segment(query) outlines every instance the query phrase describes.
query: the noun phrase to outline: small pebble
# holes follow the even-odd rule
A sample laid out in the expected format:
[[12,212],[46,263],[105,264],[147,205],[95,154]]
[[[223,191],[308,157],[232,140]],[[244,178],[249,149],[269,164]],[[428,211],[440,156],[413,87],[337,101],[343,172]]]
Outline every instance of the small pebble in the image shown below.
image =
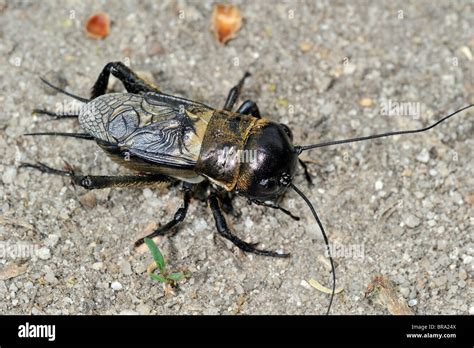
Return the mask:
[[446,276],[443,275],[439,277],[435,279],[434,278],[434,283],[439,287],[440,287],[444,286],[447,282],[447,280],[448,280]]
[[363,107],[369,107],[373,105],[373,100],[370,98],[363,98],[359,100],[359,105],[361,105]]
[[17,172],[15,167],[8,167],[4,172],[2,176],[2,180],[4,183],[5,184],[12,184],[14,181],[17,175]]
[[153,196],[153,191],[151,189],[147,188],[146,188],[144,189],[143,190],[143,195],[147,200],[152,198]]
[[409,289],[405,287],[401,287],[400,289],[400,293],[405,297],[408,297],[410,293],[410,290]]
[[428,150],[427,149],[423,149],[416,157],[416,159],[420,162],[424,163],[428,163],[428,162],[430,158],[430,154]]
[[301,280],[300,285],[305,288],[309,290],[313,289],[312,288],[310,284],[305,280]]
[[96,206],[97,202],[96,196],[94,192],[87,192],[79,198],[79,200],[83,206],[90,209],[90,208],[94,208]]
[[93,269],[99,271],[97,270],[101,270],[103,267],[103,263],[101,262],[95,262],[92,266]]
[[382,181],[378,180],[375,183],[375,189],[378,191],[382,189],[383,187],[384,186]]
[[127,276],[132,274],[132,271],[131,266],[129,262],[125,260],[122,260],[119,265],[120,265],[121,271],[123,274]]
[[411,307],[416,306],[418,302],[417,299],[411,299],[410,301],[409,299],[408,305]]
[[467,255],[463,257],[463,263],[468,264],[472,263],[473,257],[469,255]]
[[60,238],[58,235],[54,234],[50,234],[49,236],[48,234],[48,240],[47,238],[46,244],[50,247],[54,247],[58,242]]
[[57,281],[57,279],[52,271],[48,271],[48,273],[47,271],[44,277],[45,281],[49,283],[56,283]]
[[116,291],[118,291],[122,290],[123,287],[121,283],[117,281],[115,281],[111,283],[111,288]]
[[305,53],[311,50],[312,46],[311,43],[307,42],[303,42],[299,44],[299,47],[302,52]]
[[49,248],[45,247],[41,247],[37,252],[37,257],[43,260],[46,260],[51,258],[51,253]]
[[411,214],[409,214],[405,219],[405,224],[410,228],[415,228],[421,224],[421,220],[415,216]]

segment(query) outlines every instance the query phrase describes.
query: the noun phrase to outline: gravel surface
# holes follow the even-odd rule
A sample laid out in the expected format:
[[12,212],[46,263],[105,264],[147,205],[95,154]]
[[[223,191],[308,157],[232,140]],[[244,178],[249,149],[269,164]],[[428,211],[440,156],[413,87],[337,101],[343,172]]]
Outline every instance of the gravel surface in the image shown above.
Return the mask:
[[[382,131],[420,127],[474,100],[473,35],[474,8],[471,1],[424,1],[286,2],[274,4],[253,1],[237,2],[244,19],[240,32],[224,46],[217,43],[209,29],[213,2],[159,1],[122,2],[102,1],[0,1],[0,243],[0,313],[39,314],[324,314],[330,297],[307,284],[312,277],[330,288],[330,275],[323,240],[303,201],[289,192],[282,203],[303,217],[298,223],[278,211],[248,205],[244,199],[234,201],[241,218],[228,217],[229,226],[241,237],[264,247],[292,252],[291,258],[282,260],[243,254],[216,234],[209,207],[193,199],[188,216],[175,235],[157,241],[173,270],[187,269],[193,274],[171,293],[148,277],[146,270],[152,260],[150,254],[133,251],[133,242],[157,223],[164,223],[182,202],[177,186],[160,190],[103,190],[91,192],[70,185],[67,179],[18,168],[20,162],[38,160],[60,169],[66,160],[85,174],[112,174],[126,171],[109,160],[93,142],[51,137],[22,138],[22,133],[34,131],[80,131],[75,120],[50,121],[30,113],[35,108],[65,109],[73,101],[41,84],[40,75],[76,94],[86,96],[105,63],[120,60],[153,79],[164,92],[184,96],[221,107],[229,90],[248,69],[253,75],[246,85],[241,99],[255,99],[266,118],[288,124],[294,131],[295,143],[300,144],[372,134]],[[392,283],[395,295],[415,314],[473,314],[473,242],[474,210],[473,111],[463,113],[428,133],[313,150],[304,154],[316,184],[308,187],[301,172],[294,181],[314,202],[335,248],[338,283],[344,290],[335,297],[332,314],[388,314],[392,312],[378,297],[364,296],[374,277],[382,275]],[[98,11],[106,11],[111,19],[110,35],[101,41],[87,37],[83,28],[86,17]],[[118,82],[113,84],[114,91],[122,88]]]

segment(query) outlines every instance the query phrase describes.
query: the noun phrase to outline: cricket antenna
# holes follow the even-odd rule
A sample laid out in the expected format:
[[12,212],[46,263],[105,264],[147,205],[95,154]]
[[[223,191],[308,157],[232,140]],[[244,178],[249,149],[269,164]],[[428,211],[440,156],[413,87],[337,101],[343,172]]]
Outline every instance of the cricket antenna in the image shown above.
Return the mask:
[[320,147],[322,147],[343,144],[362,141],[391,136],[405,134],[409,134],[418,133],[422,132],[427,131],[443,122],[457,114],[474,106],[474,104],[470,104],[442,118],[436,122],[426,127],[419,129],[400,131],[396,131],[384,133],[380,134],[354,138],[341,140],[337,140],[321,143],[309,145],[301,146],[295,146],[295,152],[299,154],[304,151]]
[[331,266],[332,275],[333,281],[332,286],[332,290],[329,304],[327,310],[326,315],[329,315],[333,300],[335,294],[336,282],[336,278],[334,262],[331,253],[328,238],[326,234],[323,226],[313,206],[310,201],[295,185],[291,183],[290,185],[297,194],[303,198],[303,199],[309,207],[320,229],[323,236]]

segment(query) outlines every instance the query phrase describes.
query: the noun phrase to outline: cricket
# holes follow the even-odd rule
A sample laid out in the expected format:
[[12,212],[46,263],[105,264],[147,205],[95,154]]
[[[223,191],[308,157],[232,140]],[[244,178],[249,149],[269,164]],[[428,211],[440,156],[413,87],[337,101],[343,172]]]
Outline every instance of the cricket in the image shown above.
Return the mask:
[[[89,98],[81,97],[55,86],[43,79],[48,86],[81,102],[82,106],[78,114],[55,113],[44,109],[34,109],[35,114],[42,114],[56,119],[77,118],[84,133],[37,132],[25,134],[29,136],[62,136],[93,141],[114,161],[134,172],[134,175],[87,175],[76,173],[75,168],[55,169],[41,162],[33,163],[22,163],[19,167],[35,169],[41,172],[70,178],[73,184],[89,190],[108,188],[154,188],[166,183],[180,184],[183,197],[182,205],[169,220],[146,237],[150,238],[168,234],[185,218],[191,201],[196,194],[205,194],[214,219],[217,233],[243,251],[263,256],[285,258],[291,254],[258,248],[257,244],[247,243],[228,227],[225,216],[233,211],[232,200],[235,196],[245,197],[249,203],[279,210],[290,218],[298,220],[298,215],[281,205],[283,195],[291,189],[306,203],[322,234],[329,257],[332,271],[332,291],[326,313],[330,313],[336,286],[336,275],[334,262],[329,249],[330,241],[317,212],[304,190],[294,185],[293,180],[300,167],[307,180],[311,182],[306,163],[298,157],[304,152],[319,148],[394,136],[426,132],[452,117],[474,106],[466,105],[420,129],[397,130],[368,136],[328,141],[320,143],[295,145],[291,129],[286,125],[271,121],[262,116],[256,101],[247,100],[234,110],[245,81],[251,75],[247,71],[241,79],[229,92],[223,108],[216,108],[203,103],[167,94],[152,83],[140,77],[122,62],[111,62],[104,67],[93,87]],[[127,93],[106,93],[110,74],[121,80]],[[145,237],[135,241],[135,247],[143,244]]]

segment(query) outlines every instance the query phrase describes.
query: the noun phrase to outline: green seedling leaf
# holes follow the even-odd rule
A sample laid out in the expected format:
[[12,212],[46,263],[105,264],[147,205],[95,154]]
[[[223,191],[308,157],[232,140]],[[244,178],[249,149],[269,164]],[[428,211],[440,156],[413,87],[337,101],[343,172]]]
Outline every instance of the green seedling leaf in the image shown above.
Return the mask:
[[160,271],[160,273],[164,273],[165,267],[165,263],[164,258],[158,247],[153,240],[148,238],[144,238],[144,242],[145,242],[152,255],[152,256],[158,267]]
[[159,275],[152,273],[151,272],[150,276],[152,279],[163,283],[165,283],[168,281],[165,278]]
[[168,279],[176,281],[181,280],[184,276],[185,275],[181,272],[175,272],[177,273],[172,273],[167,276]]

